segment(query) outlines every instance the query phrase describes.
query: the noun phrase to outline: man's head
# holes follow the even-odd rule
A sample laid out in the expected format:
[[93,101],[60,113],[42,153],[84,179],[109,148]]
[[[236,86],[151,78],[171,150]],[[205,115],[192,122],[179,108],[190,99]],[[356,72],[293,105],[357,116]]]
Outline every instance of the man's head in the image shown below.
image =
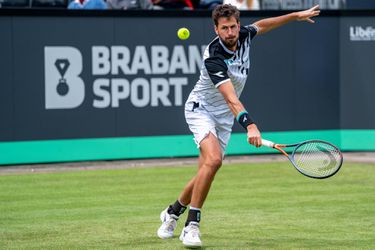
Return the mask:
[[214,22],[215,26],[215,31],[221,40],[228,49],[235,50],[239,36],[240,24],[240,13],[238,9],[234,6],[226,4],[222,4],[224,5],[219,5],[213,10],[212,14],[212,18]]

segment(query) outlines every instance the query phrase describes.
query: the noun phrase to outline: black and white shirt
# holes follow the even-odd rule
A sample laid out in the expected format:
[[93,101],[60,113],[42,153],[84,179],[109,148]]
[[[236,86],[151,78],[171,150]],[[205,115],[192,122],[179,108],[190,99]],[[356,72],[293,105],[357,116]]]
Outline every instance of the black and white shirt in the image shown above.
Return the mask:
[[222,95],[217,88],[222,84],[231,79],[232,82],[238,97],[240,97],[248,76],[250,65],[250,59],[249,57],[251,41],[256,34],[258,29],[255,25],[250,25],[246,26],[241,26],[240,29],[237,49],[235,52],[228,50],[217,36],[206,48],[203,55],[203,63],[201,68],[200,77],[194,88],[190,94],[187,102],[197,102],[208,111],[215,115],[218,115],[230,112],[230,110]]

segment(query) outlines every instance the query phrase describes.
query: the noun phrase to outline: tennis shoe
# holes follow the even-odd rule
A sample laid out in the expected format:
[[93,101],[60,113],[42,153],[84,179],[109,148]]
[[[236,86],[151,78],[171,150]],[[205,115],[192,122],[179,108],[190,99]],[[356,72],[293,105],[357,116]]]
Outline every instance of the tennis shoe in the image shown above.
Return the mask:
[[187,225],[189,226],[184,227],[179,238],[182,242],[185,247],[192,248],[199,248],[202,246],[202,242],[200,238],[201,234],[200,235],[199,223],[197,222],[191,222]]
[[159,228],[157,232],[158,237],[162,239],[172,238],[174,235],[174,230],[175,230],[177,225],[177,221],[179,217],[173,214],[169,214],[167,211],[169,207],[166,208],[166,209],[161,212],[160,217],[162,224]]

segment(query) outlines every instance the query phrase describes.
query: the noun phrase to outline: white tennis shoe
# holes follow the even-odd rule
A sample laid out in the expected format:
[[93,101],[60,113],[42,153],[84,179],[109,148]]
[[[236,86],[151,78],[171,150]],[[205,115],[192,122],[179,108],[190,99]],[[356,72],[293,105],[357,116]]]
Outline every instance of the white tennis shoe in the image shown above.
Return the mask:
[[201,234],[200,233],[199,227],[199,223],[195,222],[190,222],[188,226],[184,227],[179,238],[182,242],[185,247],[194,248],[199,248],[202,246],[202,242],[200,238]]
[[166,209],[161,212],[160,217],[162,224],[159,228],[157,232],[158,237],[162,239],[172,238],[174,235],[174,230],[175,230],[177,225],[177,221],[179,217],[173,214],[168,214],[167,209],[168,211],[168,206]]

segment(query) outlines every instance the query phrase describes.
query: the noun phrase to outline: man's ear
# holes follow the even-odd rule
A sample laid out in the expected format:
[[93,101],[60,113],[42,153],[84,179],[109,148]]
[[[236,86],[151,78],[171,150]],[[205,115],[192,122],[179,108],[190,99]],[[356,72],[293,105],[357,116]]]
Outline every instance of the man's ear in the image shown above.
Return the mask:
[[218,28],[215,24],[214,27],[214,29],[217,36],[218,34]]

